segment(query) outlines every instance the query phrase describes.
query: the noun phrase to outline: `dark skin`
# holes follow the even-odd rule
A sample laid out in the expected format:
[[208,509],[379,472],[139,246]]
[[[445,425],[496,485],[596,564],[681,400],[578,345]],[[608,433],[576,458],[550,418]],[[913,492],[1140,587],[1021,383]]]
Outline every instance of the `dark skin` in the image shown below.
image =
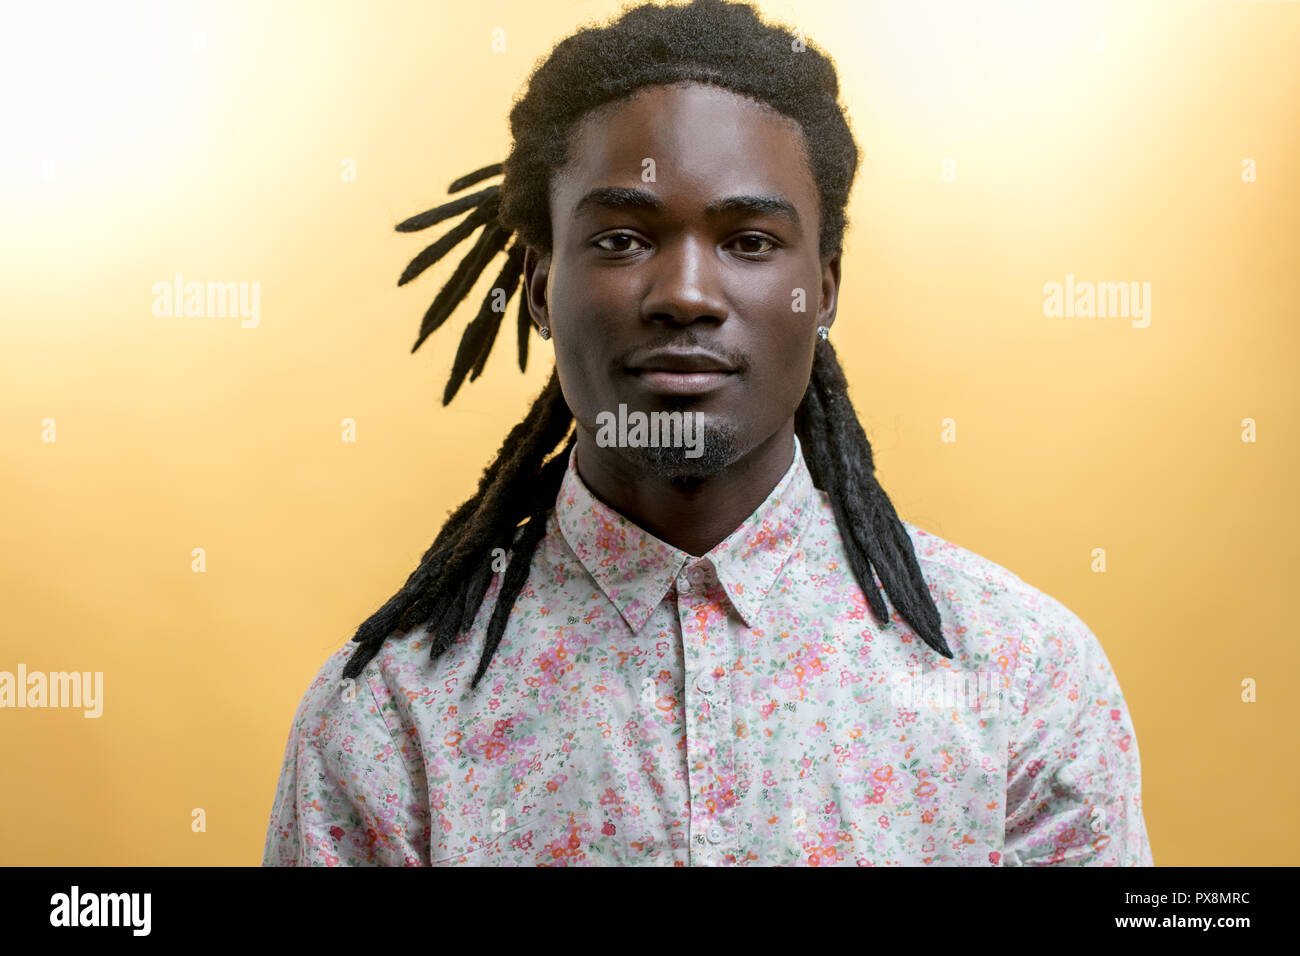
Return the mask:
[[[595,496],[654,536],[694,556],[705,554],[738,528],[774,489],[793,461],[794,416],[810,380],[817,328],[834,323],[841,258],[819,256],[819,196],[804,154],[802,131],[795,122],[720,87],[687,83],[646,88],[624,103],[589,114],[574,130],[567,165],[551,185],[552,253],[526,249],[524,283],[533,322],[550,327],[562,391],[576,421],[577,471]],[[720,459],[667,475],[636,448],[599,446],[596,416],[623,403],[634,410],[703,412],[711,432],[730,435]],[[684,394],[632,369],[651,351],[691,346],[726,358],[731,371],[720,383]],[[660,202],[658,209],[605,200],[574,211],[583,197],[602,186],[644,191]],[[774,197],[793,207],[793,220],[771,207],[738,207],[706,213],[706,204],[732,196]],[[653,158],[655,181],[644,180],[645,158]],[[797,289],[803,290],[803,312],[794,307]]]

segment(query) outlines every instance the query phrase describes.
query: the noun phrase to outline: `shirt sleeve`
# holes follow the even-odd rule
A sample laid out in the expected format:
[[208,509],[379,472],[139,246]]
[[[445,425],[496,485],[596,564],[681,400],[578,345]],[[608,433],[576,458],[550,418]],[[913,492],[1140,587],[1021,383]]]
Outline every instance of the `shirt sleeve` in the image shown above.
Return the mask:
[[1117,679],[1094,633],[1072,612],[1047,595],[1039,597],[1044,609],[1024,635],[1015,682],[1022,696],[1014,702],[1009,738],[1003,865],[1153,866],[1153,861],[1142,809],[1139,753],[1133,723]]
[[413,866],[429,864],[429,814],[422,762],[414,742],[403,745],[403,739],[414,740],[398,729],[399,719],[389,688],[378,674],[377,658],[351,684],[342,680],[342,670],[356,646],[350,642],[329,658],[306,691],[293,719],[269,822],[262,866]]

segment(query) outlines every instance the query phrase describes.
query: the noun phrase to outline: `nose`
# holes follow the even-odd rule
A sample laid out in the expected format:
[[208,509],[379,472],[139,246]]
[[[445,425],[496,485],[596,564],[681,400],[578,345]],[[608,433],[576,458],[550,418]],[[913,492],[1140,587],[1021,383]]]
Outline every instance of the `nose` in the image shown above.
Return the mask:
[[642,309],[643,318],[653,321],[689,325],[699,320],[724,321],[728,311],[722,288],[721,265],[711,243],[686,236],[681,236],[664,244],[654,257],[651,268],[655,270]]

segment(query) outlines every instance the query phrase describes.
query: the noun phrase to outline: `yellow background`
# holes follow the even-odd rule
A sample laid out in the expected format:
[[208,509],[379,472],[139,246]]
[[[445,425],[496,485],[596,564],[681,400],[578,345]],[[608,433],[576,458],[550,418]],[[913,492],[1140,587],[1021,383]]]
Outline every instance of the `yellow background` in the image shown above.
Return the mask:
[[[581,24],[619,11],[599,1],[88,5],[76,15],[15,6],[0,49],[2,254],[0,368],[2,669],[104,671],[104,716],[59,709],[0,711],[0,862],[7,864],[258,864],[292,714],[315,671],[401,585],[547,377],[551,347],[535,338],[527,376],[514,363],[513,309],[484,376],[443,410],[441,392],[469,306],[411,356],[420,316],[467,246],[402,290],[396,277],[441,228],[404,236],[393,225],[444,200],[451,179],[506,156],[508,110],[535,60]],[[792,1],[758,4],[767,16],[796,26],[835,59],[863,162],[852,198],[835,339],[886,487],[903,518],[1001,564],[1075,610],[1100,638],[1131,706],[1141,752],[1146,816],[1156,865],[1296,863],[1295,563],[1300,251],[1300,3],[880,3]],[[152,286],[181,272],[187,281],[260,282],[261,325],[248,330],[235,318],[154,318]],[[1044,318],[1043,283],[1081,280],[1152,282],[1150,327],[1121,318]],[[1242,679],[1258,680],[1258,702],[1241,702]],[[357,443],[341,441],[342,419],[356,419]],[[1093,548],[1106,549],[1107,573],[1091,571]],[[1241,441],[1243,418],[1256,420],[1258,442]],[[206,549],[207,573],[190,570],[195,547]],[[940,441],[943,419],[955,419],[958,441]],[[206,810],[207,832],[190,831],[195,807]],[[1245,157],[1257,161],[1257,183],[1240,178]],[[45,418],[55,419],[57,442],[40,440]],[[490,49],[495,27],[505,28],[505,52]],[[499,264],[470,299],[476,308]]]

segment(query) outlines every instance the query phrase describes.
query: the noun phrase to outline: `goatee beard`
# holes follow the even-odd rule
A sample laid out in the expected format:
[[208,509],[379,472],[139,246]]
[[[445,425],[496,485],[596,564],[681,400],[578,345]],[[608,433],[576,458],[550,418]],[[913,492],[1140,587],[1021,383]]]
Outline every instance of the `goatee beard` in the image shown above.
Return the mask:
[[651,473],[683,487],[688,487],[700,481],[721,474],[735,459],[737,430],[734,424],[705,419],[703,426],[702,453],[697,457],[687,457],[688,447],[641,447],[624,449],[644,464]]

